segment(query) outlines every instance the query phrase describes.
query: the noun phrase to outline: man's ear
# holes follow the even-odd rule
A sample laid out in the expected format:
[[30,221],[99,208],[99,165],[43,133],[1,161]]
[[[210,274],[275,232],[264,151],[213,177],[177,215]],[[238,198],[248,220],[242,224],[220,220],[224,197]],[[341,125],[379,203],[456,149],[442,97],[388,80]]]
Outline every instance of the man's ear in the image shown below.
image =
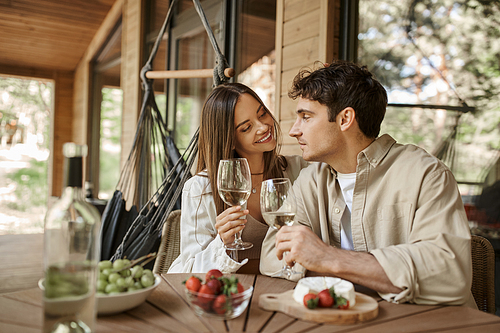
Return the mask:
[[341,111],[337,116],[337,122],[339,125],[341,131],[345,131],[349,129],[353,124],[355,121],[355,110],[351,107],[347,107]]

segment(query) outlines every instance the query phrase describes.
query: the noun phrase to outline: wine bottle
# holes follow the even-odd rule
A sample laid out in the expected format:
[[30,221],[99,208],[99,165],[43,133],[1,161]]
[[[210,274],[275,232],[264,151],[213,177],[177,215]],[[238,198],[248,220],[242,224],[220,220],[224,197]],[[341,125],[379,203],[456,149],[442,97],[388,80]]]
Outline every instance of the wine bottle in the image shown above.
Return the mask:
[[83,158],[87,152],[87,146],[67,142],[63,147],[63,153],[65,157],[64,188],[61,198],[47,211],[44,228],[44,270],[45,274],[44,285],[44,321],[43,332],[95,332],[95,324],[97,313],[96,297],[97,265],[100,258],[100,242],[99,238],[101,219],[100,214],[94,206],[86,202],[83,187]]

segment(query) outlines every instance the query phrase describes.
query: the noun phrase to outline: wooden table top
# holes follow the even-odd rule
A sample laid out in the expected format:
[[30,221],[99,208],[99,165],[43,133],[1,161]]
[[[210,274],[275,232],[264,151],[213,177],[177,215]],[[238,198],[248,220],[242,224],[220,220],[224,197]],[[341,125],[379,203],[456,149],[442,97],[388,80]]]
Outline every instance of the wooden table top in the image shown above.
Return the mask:
[[[435,332],[439,331],[462,332],[480,331],[483,333],[500,331],[500,317],[469,308],[457,306],[429,306],[406,304],[394,304],[383,301],[376,295],[367,290],[357,289],[379,301],[379,316],[374,320],[354,325],[324,325],[298,320],[282,313],[262,310],[258,305],[260,295],[266,293],[279,293],[293,289],[296,283],[260,275],[237,275],[242,282],[254,285],[254,294],[247,309],[241,316],[227,321],[197,316],[186,301],[182,283],[190,274],[164,274],[162,282],[151,294],[145,302],[137,307],[123,313],[107,316],[99,316],[97,322],[97,332],[209,332],[316,332]],[[42,293],[38,288],[29,289],[0,295],[0,332],[41,332],[43,316]]]

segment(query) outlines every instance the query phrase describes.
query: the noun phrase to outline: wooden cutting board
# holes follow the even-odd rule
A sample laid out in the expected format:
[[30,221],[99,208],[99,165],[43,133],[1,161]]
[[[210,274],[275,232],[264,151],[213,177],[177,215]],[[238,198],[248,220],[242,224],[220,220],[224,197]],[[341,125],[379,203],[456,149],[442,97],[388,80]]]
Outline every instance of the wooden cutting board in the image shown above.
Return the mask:
[[318,323],[339,324],[345,325],[348,324],[353,324],[370,320],[376,318],[378,314],[378,301],[369,296],[356,292],[356,303],[354,307],[344,310],[325,308],[308,309],[302,304],[297,303],[293,298],[293,289],[280,294],[264,294],[259,297],[259,306],[265,310],[282,312],[288,315],[299,319]]

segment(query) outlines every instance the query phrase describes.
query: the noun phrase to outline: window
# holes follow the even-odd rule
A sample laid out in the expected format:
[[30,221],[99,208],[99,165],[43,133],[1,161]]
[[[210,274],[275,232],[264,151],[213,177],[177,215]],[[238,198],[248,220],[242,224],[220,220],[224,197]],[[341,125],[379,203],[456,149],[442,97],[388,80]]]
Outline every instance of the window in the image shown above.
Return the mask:
[[48,169],[50,150],[50,120],[53,113],[52,105],[54,85],[52,81],[24,78],[0,77],[0,234],[35,233],[43,233],[43,220],[46,210],[48,199]]
[[121,124],[123,93],[120,86],[121,52],[121,20],[110,34],[106,43],[97,55],[93,64],[92,107],[89,122],[93,126],[89,126],[89,162],[87,166],[88,173],[86,186],[89,186],[87,193],[91,192],[94,198],[103,199],[110,199],[121,175],[120,158],[121,146],[120,142],[121,134]]
[[366,64],[388,90],[389,105],[381,132],[387,132],[403,143],[413,143],[426,149],[447,164],[457,179],[471,227],[471,232],[493,239],[499,239],[500,217],[500,108],[500,64],[498,56],[500,52],[500,32],[499,27],[500,5],[498,1],[419,0],[379,1],[359,0],[358,62]]
[[[256,0],[248,1],[226,0],[208,0],[200,2],[217,40],[219,47],[231,66],[235,69],[236,75],[232,80],[246,84],[255,90],[270,109],[274,108],[275,78],[275,62],[274,58],[276,14],[276,0]],[[203,69],[212,68],[215,63],[215,54],[206,32],[190,0],[180,1],[166,42],[159,50],[153,66],[154,70],[175,69]],[[168,126],[181,153],[185,149],[199,125],[200,114],[203,102],[212,89],[213,78],[198,79],[170,79],[163,83],[155,83],[155,91],[164,86],[165,96],[157,95],[157,102],[165,101],[168,114]],[[161,24],[156,21],[165,19],[157,14],[153,26],[158,31]],[[148,41],[151,46],[158,33],[151,33]],[[156,8],[166,12],[161,3],[156,3]],[[163,56],[163,60],[157,58]]]
[[475,193],[481,189],[498,162],[500,145],[500,107],[500,85],[500,70],[497,56],[500,49],[498,23],[500,5],[496,2],[431,0],[377,1],[360,0],[359,5],[358,63],[367,65],[387,89],[389,97],[389,106],[382,130],[391,134],[400,142],[418,144],[440,158],[450,167],[461,186],[463,193]]

